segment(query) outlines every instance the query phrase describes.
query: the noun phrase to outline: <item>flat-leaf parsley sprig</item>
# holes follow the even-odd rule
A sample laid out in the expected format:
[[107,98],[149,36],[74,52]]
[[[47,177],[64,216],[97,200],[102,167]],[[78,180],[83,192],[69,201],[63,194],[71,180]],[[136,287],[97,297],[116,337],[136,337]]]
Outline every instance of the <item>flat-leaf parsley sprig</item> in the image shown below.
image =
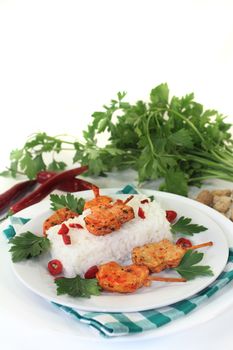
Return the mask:
[[69,193],[66,195],[61,195],[51,194],[50,197],[51,209],[54,210],[54,211],[65,207],[76,213],[81,214],[82,214],[84,208],[85,200],[82,198],[78,198],[73,195]]
[[207,228],[201,225],[195,224],[191,224],[192,219],[182,216],[177,221],[177,222],[171,225],[171,231],[173,234],[177,234],[177,233],[191,236],[195,233],[199,233],[207,230]]
[[55,280],[55,282],[57,286],[57,295],[67,294],[73,297],[81,297],[90,298],[91,295],[100,295],[101,288],[98,284],[97,279],[87,279],[81,278],[78,274],[75,278],[70,278],[60,277]]
[[11,252],[12,256],[12,260],[13,262],[17,262],[37,256],[44,252],[48,251],[50,247],[50,242],[48,238],[44,237],[40,237],[34,234],[29,231],[28,231],[10,239],[9,243],[12,245],[9,251]]
[[195,265],[198,263],[203,259],[204,254],[196,251],[191,250],[187,250],[187,251],[183,257],[178,267],[174,268],[181,276],[187,280],[189,280],[193,279],[198,276],[213,276],[213,273],[210,267],[211,266],[205,265],[207,266],[201,265]]

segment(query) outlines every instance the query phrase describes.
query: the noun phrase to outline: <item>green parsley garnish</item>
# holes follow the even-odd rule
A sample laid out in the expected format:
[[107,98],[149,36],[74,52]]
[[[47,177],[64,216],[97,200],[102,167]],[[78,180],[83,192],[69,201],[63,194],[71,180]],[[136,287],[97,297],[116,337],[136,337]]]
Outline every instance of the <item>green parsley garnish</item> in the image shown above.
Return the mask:
[[196,251],[191,250],[187,250],[180,263],[175,269],[182,277],[188,280],[194,279],[195,277],[200,276],[212,276],[213,274],[212,270],[211,270],[210,266],[195,265],[203,259],[204,254]]
[[190,224],[190,222],[193,220],[190,218],[188,218],[181,216],[175,224],[171,225],[171,232],[176,234],[178,233],[192,236],[195,232],[196,233],[202,232],[207,230],[207,228],[201,225],[194,224]]
[[12,244],[12,245],[9,251],[12,253],[12,261],[14,262],[18,262],[22,260],[28,259],[32,257],[35,257],[48,250],[50,246],[50,242],[48,238],[44,237],[39,237],[28,231],[26,232],[21,234],[10,239],[9,243]]
[[54,210],[54,211],[65,207],[76,213],[81,214],[82,214],[84,208],[85,200],[82,198],[78,198],[73,195],[69,193],[66,195],[58,195],[54,194],[50,195],[51,209]]
[[81,297],[90,298],[91,295],[100,295],[101,288],[98,284],[97,279],[84,279],[77,275],[76,277],[72,278],[64,278],[66,277],[58,278],[55,281],[55,282],[57,286],[57,295],[66,294],[67,294],[73,297]]

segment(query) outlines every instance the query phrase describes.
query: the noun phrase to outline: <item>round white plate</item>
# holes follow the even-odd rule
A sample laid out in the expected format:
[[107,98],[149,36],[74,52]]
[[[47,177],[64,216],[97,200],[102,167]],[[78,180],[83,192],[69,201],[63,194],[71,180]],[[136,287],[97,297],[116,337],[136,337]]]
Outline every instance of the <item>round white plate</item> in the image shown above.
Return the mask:
[[[177,211],[179,217],[184,216],[192,218],[194,223],[206,226],[208,230],[191,237],[193,244],[197,244],[208,241],[213,241],[214,245],[212,247],[204,248],[200,251],[205,252],[204,259],[198,264],[205,265],[210,265],[214,275],[206,277],[199,277],[191,281],[184,283],[164,283],[154,282],[151,287],[145,287],[132,294],[117,294],[103,292],[100,296],[93,296],[89,299],[79,298],[74,298],[66,295],[56,296],[56,286],[53,281],[53,277],[48,272],[46,267],[49,260],[51,260],[49,253],[37,258],[13,264],[13,269],[20,280],[30,289],[42,297],[55,302],[82,310],[90,311],[111,312],[129,312],[156,308],[171,304],[194,295],[214,281],[223,269],[227,261],[228,255],[228,244],[223,231],[216,222],[202,211],[202,205],[189,199],[175,195],[147,190],[143,190],[143,193],[150,195],[155,195],[156,200],[160,203],[164,209],[172,209]],[[36,234],[42,234],[42,222],[52,213],[49,209],[48,202],[45,202],[43,208],[40,206],[41,212],[29,222],[23,228],[18,234],[29,230]],[[112,195],[116,193],[116,189],[101,190],[101,194]],[[92,191],[87,191],[77,195],[87,198],[92,198]],[[176,272],[171,271],[161,273],[161,275],[177,276]]]

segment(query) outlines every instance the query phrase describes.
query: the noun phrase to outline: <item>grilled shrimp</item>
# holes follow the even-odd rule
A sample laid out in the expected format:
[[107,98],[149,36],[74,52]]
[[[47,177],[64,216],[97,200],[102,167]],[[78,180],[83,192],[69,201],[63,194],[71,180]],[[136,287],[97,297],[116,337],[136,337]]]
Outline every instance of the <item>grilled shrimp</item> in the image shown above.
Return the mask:
[[147,266],[152,272],[159,272],[167,268],[170,268],[178,266],[182,258],[185,253],[185,249],[179,246],[173,245],[169,240],[165,239],[158,243],[154,243],[146,244],[140,247],[135,247],[132,252],[132,260],[135,264]]
[[91,233],[98,236],[100,235],[104,235],[110,233],[115,230],[118,230],[121,226],[120,222],[116,219],[118,218],[114,216],[109,207],[101,205],[102,206],[96,206],[91,208],[91,214],[85,217],[84,220],[85,221],[87,230]]
[[132,252],[132,261],[136,264],[142,266],[147,266],[151,272],[159,272],[165,269],[177,267],[180,263],[185,253],[189,249],[195,249],[207,246],[213,245],[213,242],[208,242],[198,245],[187,248],[182,247],[174,244],[168,240],[164,239],[157,243],[146,244],[140,247],[135,247]]
[[89,201],[86,202],[84,208],[85,209],[91,208],[96,206],[107,205],[111,203],[112,202],[112,198],[107,196],[103,196],[99,195],[100,196],[97,196],[93,199]]
[[43,224],[43,231],[44,235],[46,235],[46,231],[51,227],[60,224],[65,221],[71,218],[77,217],[78,215],[78,214],[64,207],[57,210],[48,218],[47,218]]
[[[132,220],[134,217],[134,213],[133,208],[127,205],[121,200],[117,200],[116,202],[112,204],[98,205],[91,207],[91,214],[86,216],[84,220],[85,220],[87,230],[91,233],[98,236],[101,235],[105,235],[110,233],[116,230],[120,229],[121,225],[128,221]],[[103,197],[101,196],[96,198]]]
[[122,266],[115,262],[110,262],[99,266],[99,270],[96,275],[99,285],[105,290],[112,292],[126,293],[130,293],[135,291],[143,286],[146,286],[151,283],[148,279],[149,273],[149,269],[145,266],[130,265],[128,266]]

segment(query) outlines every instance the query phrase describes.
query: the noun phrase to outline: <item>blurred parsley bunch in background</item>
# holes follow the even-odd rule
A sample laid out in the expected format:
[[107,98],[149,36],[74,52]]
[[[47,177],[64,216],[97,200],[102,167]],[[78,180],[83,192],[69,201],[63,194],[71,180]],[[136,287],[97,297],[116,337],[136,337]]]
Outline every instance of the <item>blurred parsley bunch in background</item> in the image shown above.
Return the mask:
[[[118,93],[117,98],[111,101],[110,105],[104,106],[104,110],[93,113],[91,122],[83,134],[84,142],[63,140],[59,137],[50,136],[45,133],[38,133],[32,136],[25,144],[23,148],[12,151],[10,156],[11,162],[9,169],[0,174],[15,176],[19,173],[23,173],[29,178],[33,179],[40,170],[47,170],[60,171],[66,168],[66,162],[56,160],[56,154],[66,150],[74,150],[73,163],[85,164],[89,166],[88,175],[103,175],[114,170],[133,169],[138,172],[138,179],[140,183],[149,180],[165,179],[160,189],[187,196],[188,185],[200,186],[201,182],[206,179],[217,178],[232,181],[233,177],[233,163],[232,146],[233,140],[229,130],[231,125],[224,121],[225,117],[214,110],[204,110],[203,106],[194,100],[194,94],[192,93],[180,98],[175,96],[169,99],[169,89],[167,84],[162,84],[151,90],[149,103],[140,100],[133,104],[125,101],[126,93]],[[103,148],[98,145],[98,136],[104,132],[108,132],[108,142]],[[53,160],[47,165],[44,158],[45,153],[51,153]]]

